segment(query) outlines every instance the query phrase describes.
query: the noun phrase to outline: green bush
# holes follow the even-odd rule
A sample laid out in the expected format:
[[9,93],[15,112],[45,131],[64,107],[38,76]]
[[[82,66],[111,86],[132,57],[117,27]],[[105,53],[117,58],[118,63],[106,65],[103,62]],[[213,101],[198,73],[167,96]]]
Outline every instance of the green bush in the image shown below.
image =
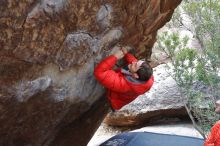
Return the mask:
[[[219,119],[219,115],[214,113],[215,101],[216,94],[218,90],[217,88],[219,84],[219,77],[212,67],[212,63],[210,60],[209,55],[204,55],[200,53],[196,50],[192,48],[187,47],[187,43],[189,39],[188,37],[181,38],[179,34],[175,33],[163,32],[162,34],[158,35],[157,42],[159,48],[163,50],[168,56],[170,60],[171,65],[168,66],[172,69],[172,75],[175,80],[180,88],[182,95],[187,97],[186,108],[190,110],[189,114],[193,115],[194,118],[198,121],[196,126],[200,129],[200,132],[204,135],[209,131],[213,124],[215,122]],[[196,84],[203,86],[207,89],[213,93],[211,95],[205,91],[196,88]],[[206,63],[210,61],[210,64]]]
[[[197,50],[187,47],[188,37],[180,38],[178,33],[171,33],[165,32],[158,36],[158,41],[159,47],[165,51],[171,60],[171,68],[173,69],[174,75],[173,76],[176,81],[180,87],[182,93],[187,96],[188,101],[186,107],[190,112],[198,121],[199,126],[203,134],[207,134],[210,129],[214,123],[220,119],[220,116],[214,112],[216,99],[220,99],[220,93],[219,89],[220,85],[220,19],[220,0],[183,0],[179,8],[175,12],[171,21],[167,25],[167,27],[173,28],[173,27],[181,29],[183,28],[192,32],[194,38],[196,38],[201,46],[201,50]],[[189,18],[190,22],[190,25],[186,25],[183,20],[184,16]],[[197,90],[195,87],[195,83],[199,83],[199,86],[204,86],[204,89]],[[203,90],[209,90],[209,92],[205,91]]]
[[[220,116],[214,112],[216,99],[220,99],[220,90],[219,92],[220,84],[220,16],[220,0],[183,0],[180,6],[176,9],[174,14],[170,22],[166,26],[169,28],[173,28],[184,29],[189,31],[193,34],[193,38],[197,39],[201,47],[199,50],[192,48],[187,48],[188,37],[180,38],[180,35],[177,33],[171,33],[165,32],[159,35],[158,36],[158,47],[164,51],[169,57],[171,61],[171,65],[170,66],[173,71],[173,77],[176,81],[182,94],[187,97],[188,100],[186,104],[186,108],[189,114],[194,117],[198,121],[196,123],[199,128],[200,132],[203,136],[209,132],[213,124],[220,119]],[[182,20],[187,17],[189,21],[190,20],[187,24]]]

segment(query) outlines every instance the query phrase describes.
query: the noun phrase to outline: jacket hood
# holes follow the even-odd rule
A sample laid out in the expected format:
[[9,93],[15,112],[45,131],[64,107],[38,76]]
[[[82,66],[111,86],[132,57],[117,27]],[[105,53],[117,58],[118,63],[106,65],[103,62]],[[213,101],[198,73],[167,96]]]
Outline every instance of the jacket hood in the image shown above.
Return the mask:
[[148,81],[140,81],[128,76],[126,78],[129,83],[130,86],[133,90],[135,92],[138,94],[143,94],[149,90],[152,86],[154,81],[154,79],[153,74]]

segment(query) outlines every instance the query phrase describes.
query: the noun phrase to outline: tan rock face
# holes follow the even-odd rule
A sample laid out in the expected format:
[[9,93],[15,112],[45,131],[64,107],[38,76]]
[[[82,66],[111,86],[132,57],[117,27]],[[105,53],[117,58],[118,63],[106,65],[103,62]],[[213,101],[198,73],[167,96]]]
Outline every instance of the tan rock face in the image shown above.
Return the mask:
[[[68,145],[65,140],[72,138],[75,133],[63,132],[69,136],[59,138],[63,131],[63,127],[77,125],[77,118],[82,128],[78,128],[84,130],[86,134],[79,145],[85,145],[88,141],[98,124],[101,120],[94,121],[98,116],[102,117],[94,111],[94,117],[90,115],[83,119],[83,113],[89,110],[102,108],[100,114],[104,115],[105,108],[102,105],[107,101],[101,100],[104,103],[95,105],[96,101],[101,98],[104,91],[102,87],[98,85],[93,76],[94,65],[110,53],[109,48],[119,43],[123,45],[128,45],[133,47],[137,57],[145,58],[149,58],[151,54],[151,49],[154,44],[157,30],[165,24],[171,18],[173,11],[182,0],[103,0],[43,0],[39,1],[35,0],[1,0],[0,3],[0,102],[0,121],[1,125],[0,134],[0,145],[17,145],[49,145],[53,142],[60,141],[55,144]],[[87,121],[93,121],[87,130],[85,126]],[[77,146],[77,139],[74,143],[68,144]]]

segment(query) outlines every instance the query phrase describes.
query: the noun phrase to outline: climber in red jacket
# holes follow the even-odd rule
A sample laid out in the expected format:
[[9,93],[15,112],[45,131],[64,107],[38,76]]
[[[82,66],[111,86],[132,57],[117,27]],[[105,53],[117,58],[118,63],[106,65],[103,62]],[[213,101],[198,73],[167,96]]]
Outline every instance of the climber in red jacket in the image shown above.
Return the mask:
[[[121,48],[120,50],[106,58],[97,65],[94,71],[94,74],[96,78],[103,86],[107,88],[107,97],[110,103],[113,110],[118,110],[135,99],[140,95],[143,94],[151,88],[153,84],[154,79],[152,74],[153,74],[152,68],[150,66],[147,62],[141,60],[137,60],[132,54],[128,53],[126,49],[125,48]],[[112,69],[116,64],[119,59],[123,58],[123,57],[128,64],[127,69],[123,68],[118,68],[116,71]]]
[[[208,137],[205,142],[204,146],[220,146],[220,121],[218,121],[212,128],[210,134],[209,133]],[[220,114],[220,101],[219,99],[216,103],[216,107],[215,112]]]

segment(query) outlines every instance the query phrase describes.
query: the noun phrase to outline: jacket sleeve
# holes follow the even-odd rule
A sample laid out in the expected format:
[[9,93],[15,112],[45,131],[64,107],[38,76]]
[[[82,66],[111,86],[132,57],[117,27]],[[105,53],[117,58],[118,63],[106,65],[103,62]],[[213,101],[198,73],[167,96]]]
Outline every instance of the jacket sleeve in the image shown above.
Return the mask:
[[206,140],[204,146],[214,146],[215,140],[216,140],[215,137],[216,134],[218,129],[217,128],[217,124],[216,124],[212,127],[211,131]]
[[126,82],[126,81],[122,75],[116,72],[112,69],[116,63],[117,61],[117,59],[113,54],[102,61],[95,67],[94,74],[96,78],[102,85],[108,89],[112,90],[113,91],[120,92],[122,93],[127,92],[128,88],[129,88]]
[[126,53],[124,57],[125,61],[129,64],[131,64],[133,62],[139,61],[130,53]]

